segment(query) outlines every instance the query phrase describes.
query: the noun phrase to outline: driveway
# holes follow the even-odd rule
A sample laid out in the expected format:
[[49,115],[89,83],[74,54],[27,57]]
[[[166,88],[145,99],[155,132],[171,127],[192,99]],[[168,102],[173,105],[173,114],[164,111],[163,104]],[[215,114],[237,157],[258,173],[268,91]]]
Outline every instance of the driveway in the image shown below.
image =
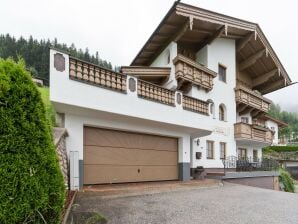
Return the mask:
[[222,223],[226,224],[239,223],[272,223],[285,224],[289,223],[298,224],[298,194],[287,193],[264,189],[226,183],[222,187],[218,186],[214,187],[193,189],[194,188],[166,192],[133,196],[104,197],[94,192],[83,192],[79,193],[75,201],[76,207],[76,211],[98,212],[108,219],[108,223],[123,224],[161,223],[191,223],[218,224]]

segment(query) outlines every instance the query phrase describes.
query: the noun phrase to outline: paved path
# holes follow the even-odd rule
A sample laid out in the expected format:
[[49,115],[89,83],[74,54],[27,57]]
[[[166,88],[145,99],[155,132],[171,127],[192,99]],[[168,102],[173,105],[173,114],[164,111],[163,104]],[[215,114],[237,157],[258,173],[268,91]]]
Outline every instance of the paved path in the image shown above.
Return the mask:
[[181,191],[159,193],[135,196],[119,197],[108,197],[96,196],[96,192],[79,193],[77,198],[74,204],[78,204],[77,211],[99,212],[109,220],[108,223],[143,224],[147,223],[158,224],[164,223],[179,224],[193,223],[216,224],[251,223],[291,224],[289,223],[298,224],[298,194],[287,193],[239,185],[235,185],[226,183],[223,187],[215,187],[199,189],[189,189]]

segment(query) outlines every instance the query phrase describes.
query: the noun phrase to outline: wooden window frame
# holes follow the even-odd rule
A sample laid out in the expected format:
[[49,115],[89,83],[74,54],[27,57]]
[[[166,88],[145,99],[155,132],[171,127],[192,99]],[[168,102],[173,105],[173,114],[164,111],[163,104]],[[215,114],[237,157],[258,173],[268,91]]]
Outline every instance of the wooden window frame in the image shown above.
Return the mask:
[[[214,159],[214,141],[208,140],[206,142],[206,158],[209,159]],[[208,153],[209,149],[209,143],[210,143],[212,148],[211,149],[212,157],[209,157]]]
[[[227,146],[226,142],[221,142],[219,143],[220,147],[220,159],[226,159],[226,144]],[[223,150],[224,148],[223,155],[224,155],[222,158],[222,146],[224,146],[224,147]]]
[[[243,159],[243,158],[246,159],[247,157],[247,149],[245,148],[238,148],[237,151],[237,157]],[[243,157],[238,154],[238,151],[245,151],[245,156]],[[242,153],[241,152],[241,154],[242,154]]]
[[[253,149],[253,161],[256,162],[258,161],[258,156],[259,154],[257,149]],[[255,155],[255,151],[256,153],[256,158]]]
[[[219,112],[218,113],[220,122],[221,121],[225,121],[225,107],[224,109],[223,105],[219,105]],[[221,111],[222,109],[222,113]]]
[[[218,80],[223,82],[226,83],[227,83],[227,66],[224,65],[220,63],[218,65],[218,78],[219,76]],[[224,72],[224,80],[220,80],[222,79],[219,77],[223,76],[220,74],[220,69],[221,67]]]

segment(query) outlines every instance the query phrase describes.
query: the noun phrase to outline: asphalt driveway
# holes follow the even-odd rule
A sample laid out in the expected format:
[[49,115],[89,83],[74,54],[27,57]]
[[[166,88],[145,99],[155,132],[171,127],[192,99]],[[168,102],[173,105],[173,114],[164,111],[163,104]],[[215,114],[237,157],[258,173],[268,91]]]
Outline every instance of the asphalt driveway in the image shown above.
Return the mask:
[[206,224],[235,223],[272,223],[285,224],[289,223],[298,224],[298,194],[287,193],[264,189],[226,183],[223,187],[218,186],[209,188],[191,189],[133,196],[105,197],[97,196],[95,192],[81,192],[76,199],[76,211],[98,212],[107,218],[108,223],[126,223],[124,224],[159,223],[202,223]]

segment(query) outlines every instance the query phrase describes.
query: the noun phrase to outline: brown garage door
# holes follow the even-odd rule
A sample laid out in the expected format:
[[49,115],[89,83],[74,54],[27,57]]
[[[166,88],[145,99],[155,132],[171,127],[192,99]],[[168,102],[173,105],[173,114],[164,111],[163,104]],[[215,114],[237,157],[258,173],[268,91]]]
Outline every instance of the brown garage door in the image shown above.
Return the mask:
[[84,130],[84,184],[118,183],[125,182],[157,181],[162,180],[174,180],[178,179],[178,140],[174,138],[127,132],[113,130],[85,127]]

